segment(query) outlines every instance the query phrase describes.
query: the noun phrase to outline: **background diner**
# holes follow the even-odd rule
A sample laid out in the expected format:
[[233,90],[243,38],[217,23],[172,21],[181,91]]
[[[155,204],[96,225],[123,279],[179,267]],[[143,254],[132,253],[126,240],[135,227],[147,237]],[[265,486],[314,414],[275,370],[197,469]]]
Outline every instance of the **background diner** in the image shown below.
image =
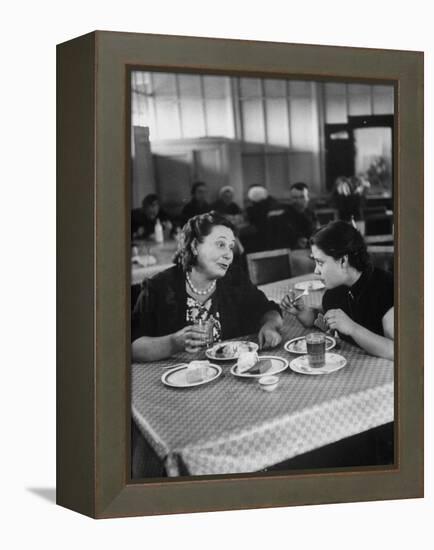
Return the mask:
[[[131,218],[133,237],[146,236],[145,242],[133,242],[137,270],[133,284],[169,265],[176,246],[176,233],[189,217],[216,208],[230,218],[237,228],[244,255],[284,248],[297,251],[289,256],[293,277],[314,270],[306,257],[307,240],[312,229],[336,219],[353,220],[365,236],[375,264],[393,271],[393,172],[392,151],[393,129],[393,87],[382,85],[250,78],[134,71],[132,75],[132,166]],[[149,195],[157,197],[162,214],[158,218],[164,229],[162,247],[160,233],[149,233],[149,222],[143,231],[136,222],[145,208],[142,203]]]

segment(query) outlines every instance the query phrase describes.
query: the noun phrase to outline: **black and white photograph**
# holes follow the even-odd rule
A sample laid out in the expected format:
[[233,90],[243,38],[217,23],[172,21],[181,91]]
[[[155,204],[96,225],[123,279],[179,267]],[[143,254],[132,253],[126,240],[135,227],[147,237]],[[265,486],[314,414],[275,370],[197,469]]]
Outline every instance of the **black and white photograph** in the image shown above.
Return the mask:
[[394,296],[394,231],[395,87],[392,82],[287,78],[276,76],[152,70],[136,66],[129,71],[131,272],[131,480],[224,475],[290,473],[322,470],[393,469],[396,465],[395,441]]

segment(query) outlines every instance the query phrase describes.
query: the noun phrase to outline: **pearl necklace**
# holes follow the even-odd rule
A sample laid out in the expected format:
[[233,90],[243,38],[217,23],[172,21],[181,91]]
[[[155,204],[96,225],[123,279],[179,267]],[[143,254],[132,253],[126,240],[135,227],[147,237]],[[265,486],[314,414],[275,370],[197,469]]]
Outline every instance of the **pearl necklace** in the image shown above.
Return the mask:
[[216,281],[214,280],[206,289],[202,290],[197,289],[193,284],[188,273],[186,273],[186,277],[188,284],[193,292],[198,295],[203,296],[208,294],[214,290],[216,285]]

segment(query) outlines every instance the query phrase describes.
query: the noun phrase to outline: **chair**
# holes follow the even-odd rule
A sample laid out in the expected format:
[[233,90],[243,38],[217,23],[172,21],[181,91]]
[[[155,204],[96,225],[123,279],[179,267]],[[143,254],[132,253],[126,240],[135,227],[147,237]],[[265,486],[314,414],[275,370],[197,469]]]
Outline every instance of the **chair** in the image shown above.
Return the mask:
[[374,266],[393,273],[394,267],[394,246],[377,246],[373,245],[367,247],[368,252],[370,255]]
[[365,221],[366,235],[387,235],[392,233],[393,227],[393,214],[385,212],[385,213],[371,215],[365,217]]
[[315,262],[312,258],[310,249],[292,249],[290,257],[291,277],[295,277],[308,274],[312,274],[315,269]]
[[273,250],[257,252],[246,255],[248,272],[251,282],[256,285],[260,285],[280,280],[291,278],[290,250],[286,248]]
[[364,239],[367,245],[380,245],[384,246],[388,245],[392,246],[394,242],[394,238],[393,234],[388,234],[390,235],[369,235],[364,237]]

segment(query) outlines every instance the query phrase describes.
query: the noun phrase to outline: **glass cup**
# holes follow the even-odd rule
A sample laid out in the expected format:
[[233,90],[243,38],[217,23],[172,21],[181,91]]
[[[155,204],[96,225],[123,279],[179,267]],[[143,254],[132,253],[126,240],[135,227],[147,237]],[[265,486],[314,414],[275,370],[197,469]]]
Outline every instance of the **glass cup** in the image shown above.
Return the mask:
[[200,328],[200,332],[202,333],[202,343],[192,346],[187,346],[186,351],[190,353],[195,353],[199,351],[203,347],[210,347],[213,343],[213,326],[214,324],[212,319],[204,320],[200,319],[196,321],[195,320],[194,325]]
[[310,333],[305,336],[306,340],[308,359],[310,367],[315,368],[319,368],[325,365],[325,358],[326,338],[324,333],[316,332],[314,333]]
[[213,343],[214,338],[213,337],[213,330],[214,324],[212,319],[208,319],[204,321],[199,321],[199,326],[201,327],[204,334],[204,342],[206,347],[211,347]]

